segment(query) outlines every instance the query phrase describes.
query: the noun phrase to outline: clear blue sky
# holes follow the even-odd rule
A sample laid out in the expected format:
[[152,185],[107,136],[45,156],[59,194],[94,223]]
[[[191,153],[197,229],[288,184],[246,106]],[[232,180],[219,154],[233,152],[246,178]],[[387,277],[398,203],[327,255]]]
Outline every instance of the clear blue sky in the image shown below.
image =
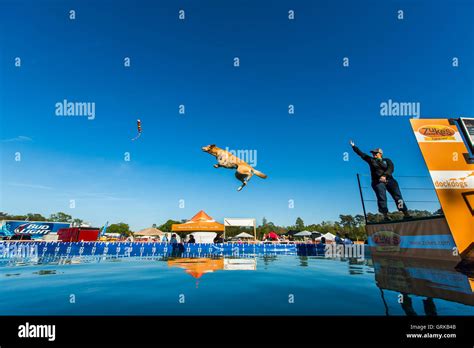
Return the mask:
[[[307,224],[336,219],[340,213],[362,213],[355,176],[357,172],[368,173],[368,167],[351,152],[348,142],[352,137],[363,150],[381,146],[395,163],[397,175],[428,175],[406,117],[380,117],[380,103],[389,100],[421,103],[421,117],[452,117],[474,115],[473,22],[473,1],[208,1],[4,1],[0,2],[1,211],[16,213],[38,212],[47,215],[60,210],[95,224],[124,221],[136,229],[173,219],[187,219],[202,208],[219,221],[225,217],[264,217],[278,224],[292,224],[299,215]],[[254,177],[242,192],[235,191],[239,184],[231,170],[212,168],[215,160],[199,148],[211,143],[235,149],[257,149],[258,168],[270,177],[265,180]],[[55,117],[55,104],[63,100],[96,102],[96,119]],[[136,134],[136,118],[142,119],[143,134],[136,142],[129,140]],[[178,21],[178,9],[186,10],[186,21]],[[288,21],[287,10],[296,10],[296,20]],[[131,57],[131,68],[123,68],[123,57]],[[342,68],[342,57],[350,57],[350,68]],[[178,104],[186,105],[186,115],[178,115]],[[397,9],[404,9],[405,20],[397,20]],[[288,104],[295,104],[295,115],[287,115]],[[233,68],[233,57],[240,57],[241,67]],[[453,57],[459,57],[459,68],[450,66]],[[15,56],[22,59],[21,69],[14,66]],[[14,162],[15,152],[21,152],[22,162]],[[126,151],[131,152],[131,162],[122,160]],[[75,21],[68,17],[71,8],[77,12]],[[343,161],[343,152],[350,151],[350,161]],[[406,200],[420,197],[406,191]],[[76,208],[69,209],[69,199],[76,200]],[[294,209],[287,208],[290,198],[296,203]],[[180,198],[185,200],[185,209],[178,208]],[[402,186],[416,184],[400,179]],[[415,185],[429,187],[429,180]]]

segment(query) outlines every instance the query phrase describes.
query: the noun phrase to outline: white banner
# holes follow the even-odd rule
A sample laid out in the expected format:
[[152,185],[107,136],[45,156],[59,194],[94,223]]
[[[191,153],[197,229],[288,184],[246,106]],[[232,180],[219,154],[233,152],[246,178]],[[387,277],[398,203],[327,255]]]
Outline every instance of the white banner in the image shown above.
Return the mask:
[[436,189],[474,189],[474,171],[429,171]]
[[233,218],[224,218],[224,225],[227,226],[239,226],[244,227],[251,226],[251,227],[255,226],[255,219],[251,219]]

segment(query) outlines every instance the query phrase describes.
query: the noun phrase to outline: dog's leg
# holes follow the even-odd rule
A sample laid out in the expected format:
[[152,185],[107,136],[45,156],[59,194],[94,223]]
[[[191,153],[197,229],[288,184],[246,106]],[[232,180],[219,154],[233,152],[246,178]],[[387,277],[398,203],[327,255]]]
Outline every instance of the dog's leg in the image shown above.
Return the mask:
[[214,164],[213,168],[214,166],[214,168],[218,168],[222,166],[219,164]]
[[248,182],[253,175],[254,174],[250,174],[242,181],[242,185],[238,188],[238,191],[241,191],[243,188],[244,187],[248,184]]
[[246,184],[245,180],[246,178],[245,174],[243,174],[237,170],[235,173],[235,177],[243,184],[239,187],[238,187],[237,191],[241,191]]
[[252,171],[246,178],[245,181],[247,184],[248,182],[251,178],[253,175]]
[[242,182],[242,185],[239,187],[238,187],[237,191],[241,191],[243,188],[244,187],[245,187],[247,183],[246,181],[246,177],[239,176],[236,172],[236,176],[238,180]]

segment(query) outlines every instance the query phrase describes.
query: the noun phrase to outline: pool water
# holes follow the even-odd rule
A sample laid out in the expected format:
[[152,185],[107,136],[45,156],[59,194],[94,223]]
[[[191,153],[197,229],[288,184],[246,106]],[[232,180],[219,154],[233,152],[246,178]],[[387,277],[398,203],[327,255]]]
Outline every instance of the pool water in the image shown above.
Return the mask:
[[389,260],[366,258],[362,259],[318,256],[276,255],[259,255],[242,257],[171,258],[167,257],[77,257],[46,262],[11,262],[0,264],[0,315],[381,315],[405,315],[409,314],[426,315],[474,315],[474,295],[470,286],[474,280],[450,267],[412,264],[398,264]]

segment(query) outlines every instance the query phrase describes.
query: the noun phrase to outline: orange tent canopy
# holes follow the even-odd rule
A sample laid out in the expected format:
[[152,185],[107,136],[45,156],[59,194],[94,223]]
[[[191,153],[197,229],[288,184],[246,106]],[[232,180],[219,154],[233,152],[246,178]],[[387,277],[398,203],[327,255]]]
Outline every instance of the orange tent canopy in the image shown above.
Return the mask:
[[209,232],[224,232],[224,225],[217,222],[211,217],[203,211],[201,210],[187,222],[182,224],[172,224],[172,232],[194,232],[198,231]]

